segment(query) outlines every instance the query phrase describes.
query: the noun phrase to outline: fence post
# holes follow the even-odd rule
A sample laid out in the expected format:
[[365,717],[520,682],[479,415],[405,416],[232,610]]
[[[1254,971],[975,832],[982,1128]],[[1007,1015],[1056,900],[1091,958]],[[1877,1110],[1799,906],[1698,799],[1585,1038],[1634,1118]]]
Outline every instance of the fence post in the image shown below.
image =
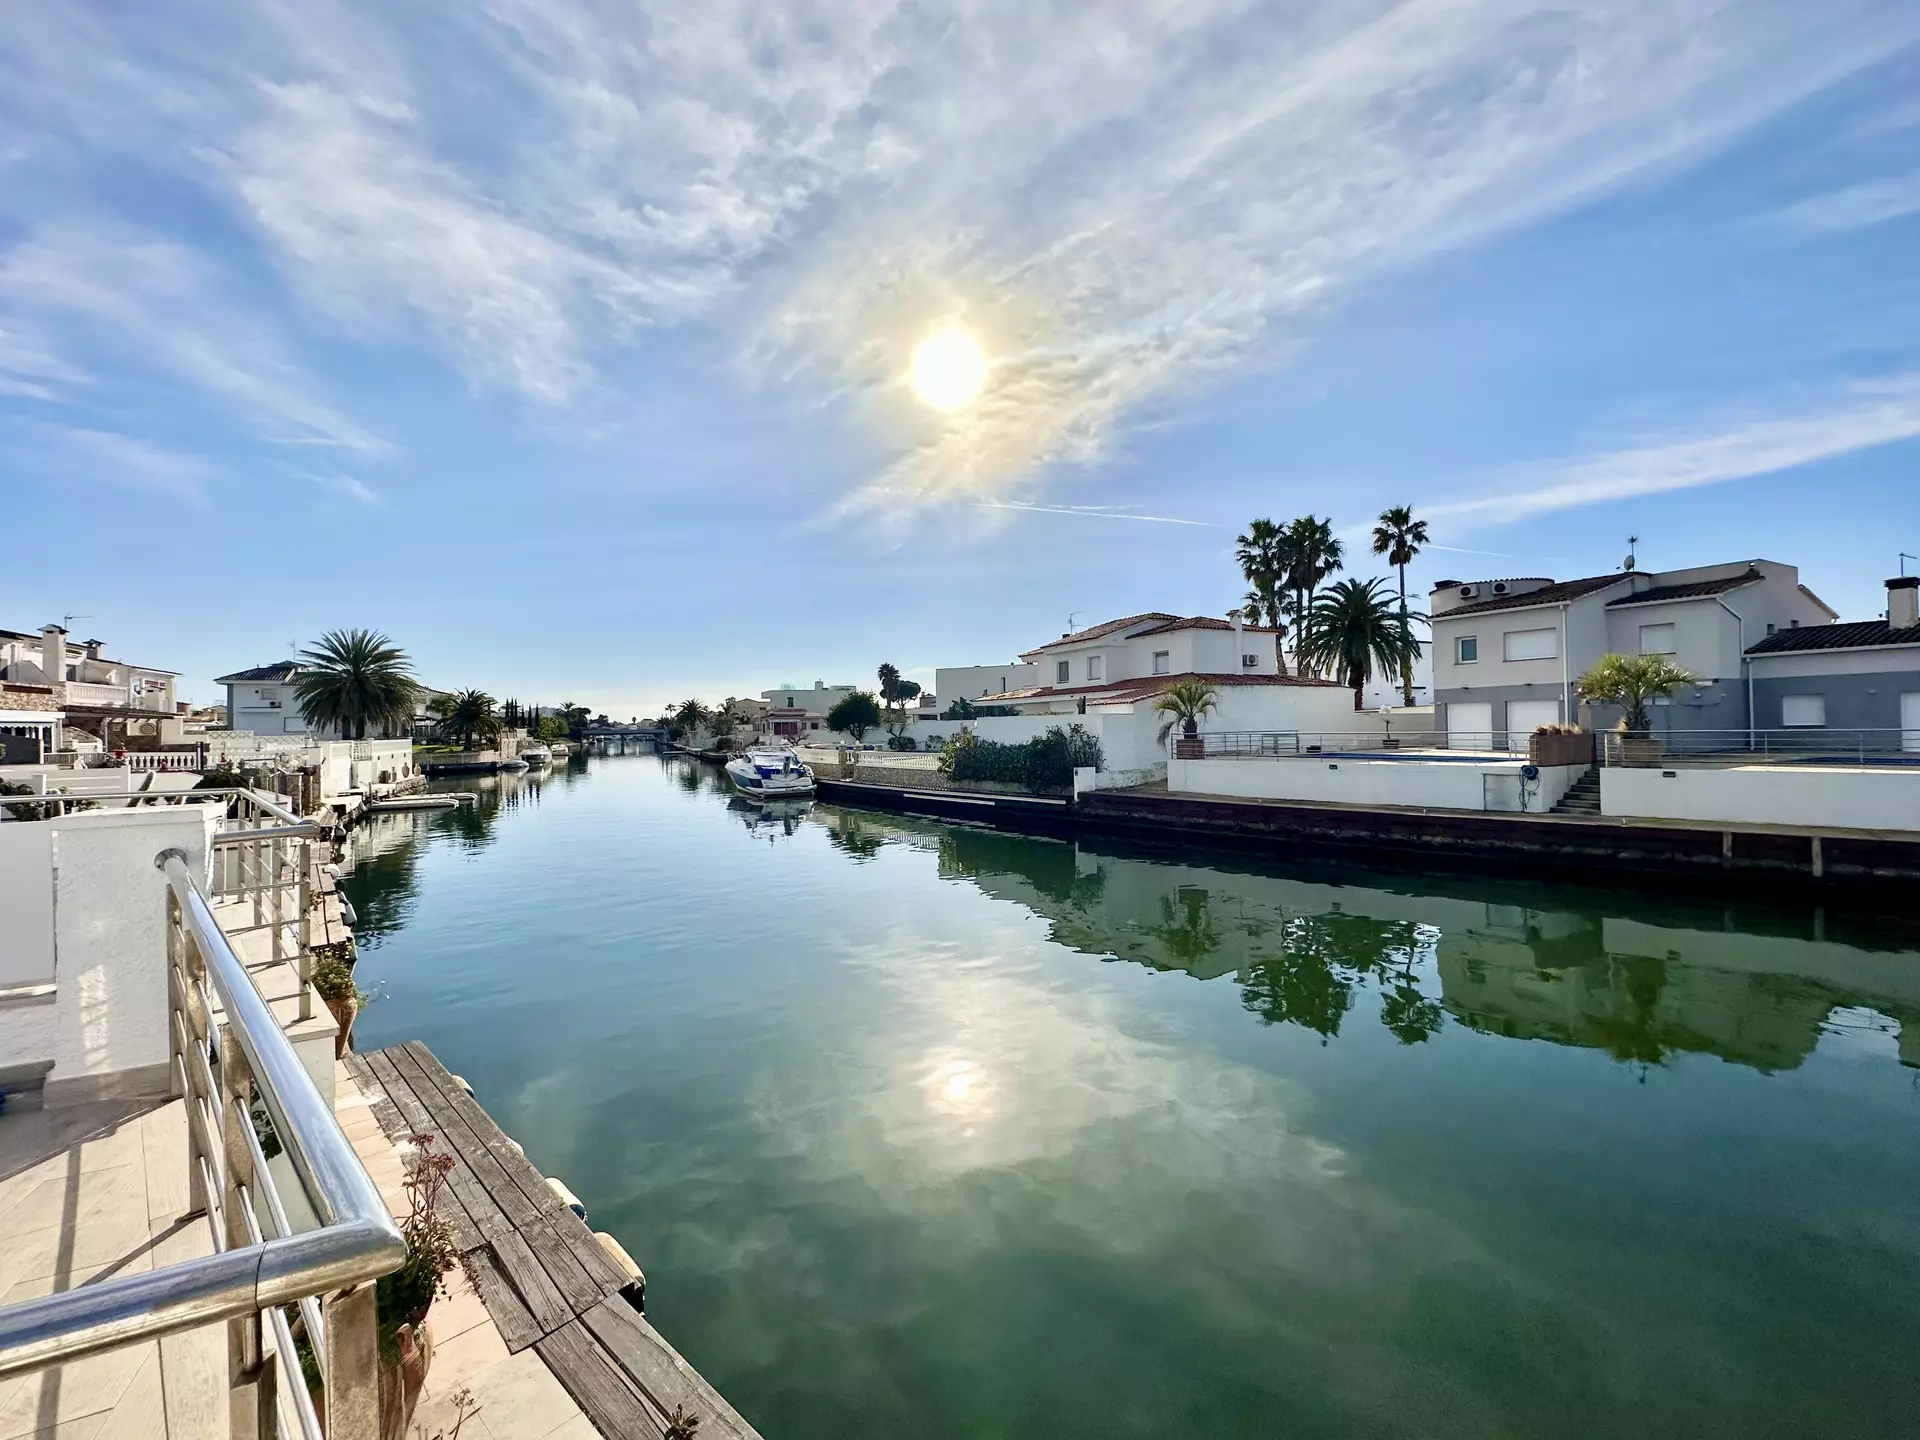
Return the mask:
[[[252,1077],[240,1044],[229,1026],[223,1026],[219,1039],[219,1101],[224,1166],[223,1215],[227,1250],[243,1249],[252,1243],[246,1211],[261,1180],[252,1169],[251,1151],[244,1128],[252,1124],[250,1112]],[[277,1434],[274,1356],[265,1351],[261,1313],[257,1311],[228,1320],[230,1431],[235,1440],[272,1440]]]
[[327,1295],[323,1300],[326,1361],[324,1368],[327,1433],[331,1440],[375,1440],[379,1433],[379,1416],[376,1287],[370,1282]]

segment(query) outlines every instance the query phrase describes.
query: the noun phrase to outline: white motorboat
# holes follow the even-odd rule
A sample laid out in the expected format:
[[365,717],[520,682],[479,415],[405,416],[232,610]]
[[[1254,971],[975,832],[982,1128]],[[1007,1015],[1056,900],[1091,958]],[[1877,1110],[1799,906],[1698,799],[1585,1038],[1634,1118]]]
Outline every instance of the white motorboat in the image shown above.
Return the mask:
[[736,791],[750,799],[767,800],[810,796],[815,792],[812,771],[789,750],[753,749],[726,762],[725,772]]
[[530,768],[526,760],[517,757],[500,760],[497,765],[498,770],[502,772],[523,772]]
[[527,762],[531,769],[552,764],[553,752],[543,744],[522,745],[518,753],[519,758]]

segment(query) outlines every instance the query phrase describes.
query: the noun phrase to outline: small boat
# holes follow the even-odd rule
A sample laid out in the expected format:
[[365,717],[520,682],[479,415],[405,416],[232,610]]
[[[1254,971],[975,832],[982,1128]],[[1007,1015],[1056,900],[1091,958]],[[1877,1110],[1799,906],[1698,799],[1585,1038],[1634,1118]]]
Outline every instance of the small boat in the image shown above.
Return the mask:
[[530,767],[535,768],[552,764],[553,752],[545,745],[536,744],[522,746],[518,753],[519,758],[527,762]]
[[767,800],[811,796],[814,792],[814,775],[791,751],[754,749],[728,760],[724,768],[728,779],[740,794],[752,799]]
[[496,768],[503,772],[523,772],[530,768],[527,761],[518,757],[514,757],[499,761]]

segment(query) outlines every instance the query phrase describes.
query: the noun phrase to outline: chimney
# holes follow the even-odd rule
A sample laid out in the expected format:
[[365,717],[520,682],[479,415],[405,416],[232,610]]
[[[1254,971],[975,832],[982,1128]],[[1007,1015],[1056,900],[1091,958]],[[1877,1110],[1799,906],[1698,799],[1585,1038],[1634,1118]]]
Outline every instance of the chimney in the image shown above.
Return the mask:
[[84,646],[87,660],[98,661],[101,657],[100,653],[103,643],[97,639],[92,639],[85,642]]
[[49,684],[59,685],[65,681],[65,630],[58,625],[48,624],[42,629],[42,654],[41,667]]
[[1896,630],[1905,630],[1920,627],[1920,576],[1900,576],[1887,580],[1888,612],[1889,625]]

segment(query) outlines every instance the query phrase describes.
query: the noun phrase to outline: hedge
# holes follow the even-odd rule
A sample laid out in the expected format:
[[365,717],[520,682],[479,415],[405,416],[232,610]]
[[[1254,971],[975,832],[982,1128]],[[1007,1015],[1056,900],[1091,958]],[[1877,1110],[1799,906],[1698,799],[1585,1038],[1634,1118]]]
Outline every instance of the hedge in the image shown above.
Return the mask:
[[1056,726],[1025,744],[1009,744],[975,739],[974,743],[953,747],[951,773],[954,780],[1020,785],[1037,792],[1071,789],[1074,768],[1102,768],[1104,759],[1098,738],[1076,723],[1066,730]]

